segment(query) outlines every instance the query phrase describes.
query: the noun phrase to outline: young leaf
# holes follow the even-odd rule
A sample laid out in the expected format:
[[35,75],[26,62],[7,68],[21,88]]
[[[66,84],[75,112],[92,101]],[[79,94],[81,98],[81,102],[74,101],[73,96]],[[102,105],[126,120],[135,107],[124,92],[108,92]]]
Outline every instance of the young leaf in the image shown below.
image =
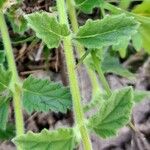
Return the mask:
[[4,51],[1,51],[0,49],[0,64],[2,64],[5,60],[5,55]]
[[0,138],[1,142],[3,140],[8,140],[12,139],[15,135],[15,126],[10,124],[7,124],[6,130],[4,130],[0,129]]
[[130,121],[130,117],[133,104],[132,102],[133,100],[133,93],[131,88],[125,88],[120,90],[119,90],[112,93],[111,97],[103,103],[99,112],[90,119],[89,126],[96,134],[104,138],[112,136],[116,134],[117,130],[125,125]]
[[148,91],[134,90],[133,95],[134,93],[134,102],[136,103],[141,102],[144,98],[149,97],[150,97],[150,92]]
[[0,11],[1,11],[5,12],[7,9],[11,7],[11,5],[12,5],[16,3],[16,0],[0,0]]
[[[6,127],[8,119],[9,107],[9,101],[6,101],[8,102],[4,102],[1,106],[0,104],[0,129],[2,130],[6,130]],[[1,98],[0,100],[1,102]]]
[[11,79],[11,72],[7,71],[6,72],[0,64],[0,95],[2,91],[3,92],[6,90],[8,90]]
[[112,45],[118,43],[123,39],[126,38],[130,39],[132,35],[136,33],[137,28],[139,27],[139,23],[135,21],[136,20],[132,17],[128,17],[124,14],[119,15],[109,16],[108,16],[101,20],[91,21],[93,20],[88,20],[84,26],[80,27],[75,39],[86,47],[89,48],[100,48],[100,47]]
[[120,59],[116,57],[111,55],[109,52],[105,52],[104,57],[103,55],[103,59],[101,63],[101,67],[104,73],[113,73],[124,77],[129,79],[133,79],[134,77],[134,75],[124,67],[120,64],[119,60]]
[[104,0],[75,0],[76,6],[85,13],[92,13],[93,8],[102,6],[104,2]]
[[63,37],[69,36],[70,32],[68,28],[65,24],[62,24],[58,23],[55,17],[50,16],[50,14],[46,12],[37,12],[26,16],[27,21],[29,26],[36,32],[37,37],[41,39],[46,43],[49,48],[56,48],[60,45],[59,44]]
[[29,131],[28,133],[15,138],[13,141],[14,141],[14,143],[24,150],[47,150],[73,150],[74,148],[75,137],[72,129],[67,129],[63,128],[65,129],[59,129],[55,131],[49,131],[45,129],[40,133],[34,133]]
[[58,112],[64,112],[64,114],[67,110],[67,109],[71,108],[72,101],[71,100],[71,96],[70,92],[68,88],[62,86],[61,84],[48,81],[49,80],[43,80],[34,78],[31,76],[25,80],[23,84],[23,104],[25,108],[28,112],[39,111],[41,111],[46,112],[50,110]]

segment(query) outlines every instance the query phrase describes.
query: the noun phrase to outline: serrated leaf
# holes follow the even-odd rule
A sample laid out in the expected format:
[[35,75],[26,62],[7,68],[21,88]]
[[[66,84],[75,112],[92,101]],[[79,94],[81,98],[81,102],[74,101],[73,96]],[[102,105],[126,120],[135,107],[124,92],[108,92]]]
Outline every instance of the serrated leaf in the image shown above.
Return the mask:
[[104,0],[75,0],[76,6],[81,10],[86,13],[92,13],[93,8],[102,6],[104,2]]
[[13,138],[15,135],[15,126],[10,124],[7,124],[6,130],[1,130],[0,128],[0,139],[1,141],[5,140],[9,140]]
[[116,135],[118,129],[124,126],[130,121],[130,117],[132,109],[133,103],[133,92],[131,88],[126,88],[113,92],[109,99],[105,101],[101,107],[100,111],[90,119],[89,126],[95,133],[103,138],[104,138]]
[[122,41],[122,39],[126,38],[130,39],[132,35],[134,35],[135,34],[137,29],[139,26],[138,22],[135,21],[133,17],[128,17],[124,14],[119,15],[109,16],[108,16],[101,20],[91,21],[93,20],[88,20],[84,26],[80,27],[75,39],[86,47],[89,48],[100,48],[104,46],[109,46],[115,44],[116,44]]
[[0,0],[0,11],[3,11],[4,12],[14,4],[16,3],[16,0]]
[[45,129],[40,133],[38,133],[28,132],[28,133],[15,138],[14,141],[15,144],[22,148],[22,150],[56,150],[73,150],[74,147],[75,137],[72,129],[68,129],[63,128],[65,129],[60,129],[53,131],[49,131]]
[[101,63],[101,67],[104,73],[113,73],[129,79],[133,79],[134,77],[134,75],[128,70],[120,64],[119,59],[119,58],[112,55],[108,52],[105,52],[104,57],[103,55],[103,59]]
[[58,112],[62,112],[64,113],[68,110],[66,109],[70,109],[72,104],[70,90],[67,88],[58,83],[51,82],[48,80],[43,80],[34,78],[31,76],[25,80],[23,84],[23,105],[28,112],[39,111],[41,111],[46,112],[50,110]]
[[60,42],[62,39],[70,34],[70,32],[68,28],[65,24],[61,24],[57,22],[56,18],[52,16],[50,16],[50,13],[44,12],[37,12],[26,16],[27,21],[30,28],[31,27],[36,33],[37,37],[41,39],[46,43],[49,48],[57,48],[59,46]]
[[11,72],[7,71],[6,72],[0,64],[0,95],[1,95],[3,91],[4,93],[4,91],[9,89],[9,85],[11,81],[11,76],[12,76]]
[[[8,121],[9,107],[9,101],[6,101],[8,102],[4,102],[1,106],[0,104],[0,129],[2,130],[6,130],[7,121]],[[1,101],[1,98],[0,100]],[[0,103],[1,103],[2,102],[0,102]]]

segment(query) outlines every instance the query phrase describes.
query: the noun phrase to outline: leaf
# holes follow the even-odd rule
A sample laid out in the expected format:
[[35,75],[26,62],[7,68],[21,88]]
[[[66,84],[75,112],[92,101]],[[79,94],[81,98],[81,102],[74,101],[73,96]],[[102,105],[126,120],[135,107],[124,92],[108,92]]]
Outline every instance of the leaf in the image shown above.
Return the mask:
[[134,102],[137,103],[141,102],[143,100],[148,97],[150,97],[150,92],[148,91],[134,90],[133,95],[134,93]]
[[129,79],[133,79],[134,78],[134,74],[133,74],[120,64],[119,59],[119,58],[112,55],[108,52],[105,52],[104,57],[103,55],[103,59],[101,63],[101,67],[104,73],[113,73],[124,77]]
[[133,12],[140,15],[145,16],[146,16],[150,17],[150,0],[145,0],[142,2],[143,3],[138,5],[131,11]]
[[4,51],[1,51],[0,49],[0,64],[2,64],[5,60],[5,55]]
[[[8,122],[9,108],[9,101],[6,102],[1,105],[0,106],[0,129],[2,130],[6,130],[7,120]],[[1,98],[0,100],[1,102]]]
[[122,15],[107,16],[103,19],[101,20],[91,21],[93,20],[88,20],[84,26],[80,27],[75,39],[86,47],[89,48],[100,48],[104,46],[109,46],[115,44],[116,44],[122,41],[122,39],[126,38],[130,39],[133,34],[135,34],[139,26],[139,23],[135,21],[136,20],[132,17],[128,17],[124,14],[120,14]]
[[16,3],[16,0],[0,0],[0,11],[6,12],[6,10]]
[[31,76],[25,80],[23,84],[23,104],[25,108],[28,112],[39,111],[41,111],[46,112],[50,110],[54,111],[59,112],[59,111],[64,113],[68,110],[67,109],[71,108],[72,103],[71,98],[70,90],[67,88],[58,83],[51,82],[47,80],[43,80],[34,78]]
[[24,17],[24,12],[22,11],[23,10],[17,7],[20,7],[15,5],[11,7],[11,8],[7,13],[7,17],[10,22],[14,32],[21,33],[25,32],[27,29],[27,22],[25,18]]
[[131,88],[123,88],[125,89],[118,90],[112,93],[111,97],[103,103],[99,112],[90,119],[89,126],[95,133],[103,138],[106,138],[115,135],[118,129],[124,126],[130,121],[130,117],[132,109],[133,103],[132,104],[133,98],[133,93]]
[[104,2],[104,0],[75,0],[76,6],[85,13],[92,13],[93,8],[102,6]]
[[140,51],[142,47],[143,43],[142,42],[142,38],[140,34],[141,33],[136,33],[136,34],[132,36],[132,43],[134,47],[136,50],[136,51]]
[[15,126],[10,124],[7,124],[6,130],[1,130],[0,128],[0,138],[1,142],[3,140],[9,140],[15,136]]
[[73,150],[74,146],[75,137],[72,129],[67,129],[63,128],[65,129],[60,129],[53,131],[49,131],[45,129],[40,133],[34,133],[29,131],[28,133],[17,137],[13,140],[15,144],[22,148],[24,150],[58,150]]
[[11,76],[12,76],[11,72],[7,71],[6,72],[0,64],[0,95],[1,95],[3,91],[4,93],[4,91],[9,89],[9,85],[11,81]]
[[31,27],[36,33],[37,37],[41,39],[46,43],[49,48],[57,48],[59,46],[60,42],[62,39],[70,34],[70,32],[65,24],[62,24],[58,23],[55,17],[50,16],[50,13],[44,12],[37,12],[26,16],[27,21],[30,28]]

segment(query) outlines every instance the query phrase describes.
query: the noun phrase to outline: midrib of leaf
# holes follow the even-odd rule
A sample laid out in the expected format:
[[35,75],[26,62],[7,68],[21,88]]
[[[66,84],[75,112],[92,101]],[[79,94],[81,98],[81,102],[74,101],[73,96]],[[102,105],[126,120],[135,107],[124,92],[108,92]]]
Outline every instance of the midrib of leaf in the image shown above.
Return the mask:
[[1,82],[0,83],[0,84],[6,88],[7,89],[9,89],[9,86],[6,85]]
[[100,33],[98,34],[91,35],[83,36],[77,36],[76,39],[81,39],[93,37],[99,36],[107,34],[116,32],[117,30],[118,28],[118,30],[126,28],[126,25],[125,27],[117,28],[114,30],[109,31]]
[[[23,90],[30,93],[43,97],[49,97],[49,96],[44,94],[44,95],[40,93],[29,90],[25,88]],[[52,96],[51,94],[51,98],[56,99],[57,97],[56,96]],[[68,93],[64,93],[62,97],[62,99],[64,95]],[[54,89],[53,92],[57,90],[58,89]]]
[[82,3],[80,3],[77,5],[75,6],[79,7],[83,5],[85,4],[83,3],[85,3],[89,0],[87,0],[83,1]]
[[[109,113],[105,118],[100,121],[102,122],[103,121],[104,123],[108,123],[103,120],[106,120],[108,117],[109,119],[109,117],[115,110],[114,108],[113,110],[109,112]],[[115,109],[116,108],[120,105],[121,101],[116,105]],[[129,89],[128,92],[125,93],[122,97],[123,97],[127,94],[129,93]],[[116,97],[116,96],[115,95],[115,97]]]

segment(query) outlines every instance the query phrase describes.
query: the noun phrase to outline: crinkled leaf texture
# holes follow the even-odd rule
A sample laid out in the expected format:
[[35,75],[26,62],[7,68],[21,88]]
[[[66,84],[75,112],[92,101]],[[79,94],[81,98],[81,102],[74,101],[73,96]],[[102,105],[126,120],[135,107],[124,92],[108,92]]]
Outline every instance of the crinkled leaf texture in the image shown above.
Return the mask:
[[65,129],[60,129],[53,131],[49,131],[45,129],[40,133],[34,133],[29,131],[28,133],[15,138],[14,141],[15,144],[22,148],[22,150],[56,150],[73,150],[74,146],[75,138],[73,130],[71,129],[63,128]]
[[68,110],[66,109],[70,109],[72,104],[70,90],[67,88],[58,83],[51,82],[48,80],[43,80],[34,78],[31,76],[25,80],[23,84],[23,105],[28,112],[39,111],[41,111],[46,112],[50,110],[58,112],[62,112],[64,113]]
[[107,16],[103,19],[101,20],[91,21],[93,20],[88,20],[84,26],[80,27],[75,39],[86,47],[89,48],[99,48],[104,46],[108,46],[119,43],[121,41],[126,38],[130,39],[132,35],[134,35],[137,31],[138,26],[139,28],[139,23],[135,21],[136,20],[132,17],[128,17],[124,14],[120,14],[122,15]]
[[76,6],[81,10],[86,13],[92,13],[93,8],[102,6],[104,1],[105,0],[75,0]]
[[103,138],[106,138],[111,136],[116,135],[118,129],[122,127],[127,124],[130,120],[130,117],[133,104],[133,93],[131,88],[123,88],[123,89],[113,92],[110,98],[103,103],[99,112],[90,119],[89,126],[95,133]]
[[63,37],[69,36],[70,32],[68,28],[65,24],[62,24],[58,23],[58,22],[54,16],[51,16],[51,14],[46,12],[37,12],[26,16],[25,19],[26,17],[29,27],[31,27],[36,33],[37,37],[41,39],[46,43],[49,48],[56,48],[60,45],[59,44]]

